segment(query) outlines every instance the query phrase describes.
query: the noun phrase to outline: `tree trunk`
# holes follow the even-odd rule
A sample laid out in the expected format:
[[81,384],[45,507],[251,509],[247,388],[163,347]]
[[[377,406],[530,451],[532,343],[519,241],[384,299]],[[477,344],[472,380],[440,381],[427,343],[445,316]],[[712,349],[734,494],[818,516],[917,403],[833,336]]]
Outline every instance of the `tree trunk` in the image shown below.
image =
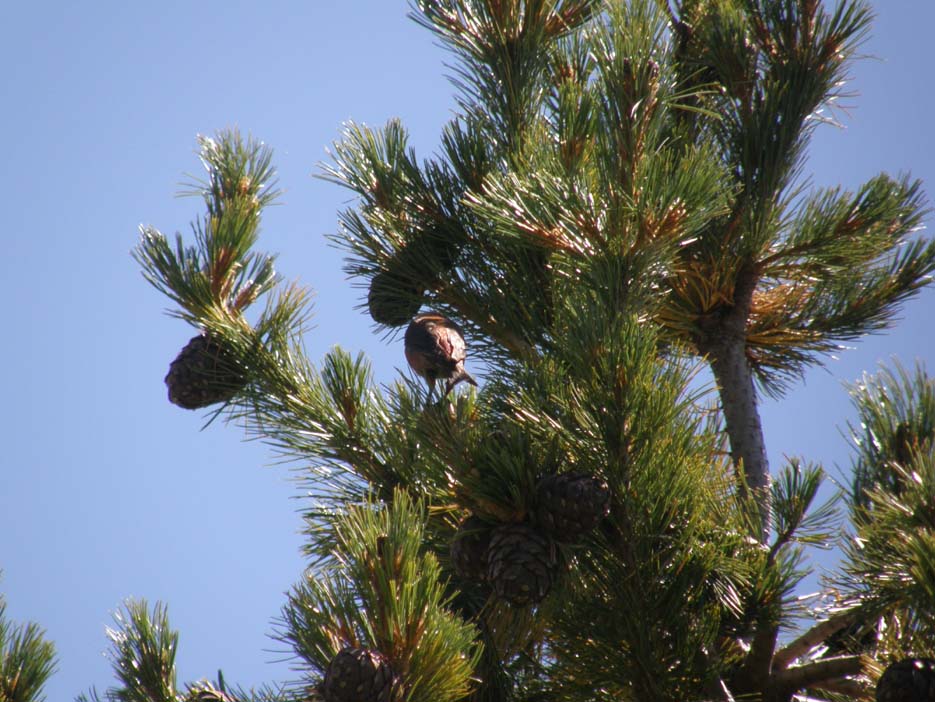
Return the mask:
[[712,370],[718,387],[731,449],[731,455],[738,474],[739,488],[744,495],[749,488],[758,503],[760,517],[760,542],[768,543],[771,525],[770,510],[770,476],[760,416],[758,411],[753,376],[745,354],[745,341],[742,334],[738,338],[731,334],[713,342],[708,351]]

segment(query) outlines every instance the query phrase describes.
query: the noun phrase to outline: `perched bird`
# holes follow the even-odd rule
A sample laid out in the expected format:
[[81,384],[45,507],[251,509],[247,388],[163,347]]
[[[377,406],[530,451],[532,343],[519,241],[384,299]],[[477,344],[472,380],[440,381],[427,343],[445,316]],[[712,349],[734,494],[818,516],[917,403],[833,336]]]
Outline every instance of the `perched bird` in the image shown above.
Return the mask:
[[466,346],[461,330],[457,324],[442,315],[432,312],[416,315],[410,323],[404,335],[405,353],[407,361],[413,370],[427,381],[431,394],[434,390],[436,380],[442,379],[446,380],[444,398],[458,382],[466,381],[476,386],[478,382],[465,370]]

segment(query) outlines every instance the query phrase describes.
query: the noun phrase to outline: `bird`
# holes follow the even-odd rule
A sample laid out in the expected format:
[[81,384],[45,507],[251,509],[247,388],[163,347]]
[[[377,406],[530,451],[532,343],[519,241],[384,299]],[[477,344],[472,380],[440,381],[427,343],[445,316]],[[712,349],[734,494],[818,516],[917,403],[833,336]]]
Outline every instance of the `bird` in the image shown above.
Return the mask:
[[436,312],[427,312],[416,315],[409,324],[404,336],[405,355],[408,363],[415,373],[425,379],[430,388],[430,396],[434,392],[436,380],[442,379],[446,380],[443,398],[461,381],[466,381],[475,386],[478,382],[463,368],[466,355],[466,346],[461,329],[455,322]]

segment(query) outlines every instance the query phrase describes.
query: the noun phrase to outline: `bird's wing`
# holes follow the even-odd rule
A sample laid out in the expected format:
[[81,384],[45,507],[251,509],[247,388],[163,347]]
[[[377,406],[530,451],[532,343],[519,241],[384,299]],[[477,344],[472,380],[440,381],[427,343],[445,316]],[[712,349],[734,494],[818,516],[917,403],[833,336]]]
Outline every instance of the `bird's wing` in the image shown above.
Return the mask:
[[454,329],[445,327],[444,332],[439,335],[439,346],[448,359],[455,363],[461,362],[466,359],[466,345],[464,340],[460,333]]

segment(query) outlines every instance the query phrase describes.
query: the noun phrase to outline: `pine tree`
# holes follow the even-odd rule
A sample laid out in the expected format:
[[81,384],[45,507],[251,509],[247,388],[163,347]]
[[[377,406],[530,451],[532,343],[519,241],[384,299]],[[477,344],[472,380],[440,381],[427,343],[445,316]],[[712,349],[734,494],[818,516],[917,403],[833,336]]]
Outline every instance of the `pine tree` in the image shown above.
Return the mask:
[[6,600],[0,595],[0,702],[44,702],[43,687],[57,667],[54,645],[46,639],[45,634],[34,622],[15,626],[6,616]]
[[[315,366],[302,351],[308,291],[278,280],[273,258],[256,250],[262,209],[276,197],[270,149],[231,130],[200,141],[207,178],[190,189],[206,203],[191,246],[145,227],[135,254],[147,279],[175,303],[174,313],[198,330],[166,376],[170,399],[186,408],[210,406],[303,467],[310,499],[304,513],[308,568],[284,604],[279,635],[295,651],[302,678],[282,687],[245,691],[207,680],[178,689],[174,665],[177,639],[163,606],[129,601],[111,634],[117,683],[102,698],[138,702],[220,699],[526,702],[550,700],[870,700],[885,668],[880,700],[901,684],[926,690],[935,622],[935,385],[923,372],[883,371],[853,389],[860,414],[850,496],[818,503],[824,469],[799,458],[770,473],[757,402],[760,393],[779,397],[841,342],[883,330],[935,269],[935,243],[915,235],[927,211],[919,182],[881,174],[853,192],[808,189],[802,171],[810,135],[829,118],[872,14],[863,0],[628,0],[417,0],[411,15],[452,52],[457,108],[435,155],[420,162],[396,119],[378,129],[349,123],[322,174],[357,196],[334,240],[347,251],[347,272],[369,287],[362,306],[403,351],[402,331],[421,310],[443,316],[466,339],[468,368],[483,385],[434,394],[414,374],[377,386],[366,358],[336,348]],[[810,608],[795,598],[796,585],[810,572],[804,547],[842,547],[841,569]],[[716,404],[691,381],[704,365],[714,373]],[[265,294],[267,307],[250,321],[247,309]],[[842,500],[847,528],[838,542]]]

